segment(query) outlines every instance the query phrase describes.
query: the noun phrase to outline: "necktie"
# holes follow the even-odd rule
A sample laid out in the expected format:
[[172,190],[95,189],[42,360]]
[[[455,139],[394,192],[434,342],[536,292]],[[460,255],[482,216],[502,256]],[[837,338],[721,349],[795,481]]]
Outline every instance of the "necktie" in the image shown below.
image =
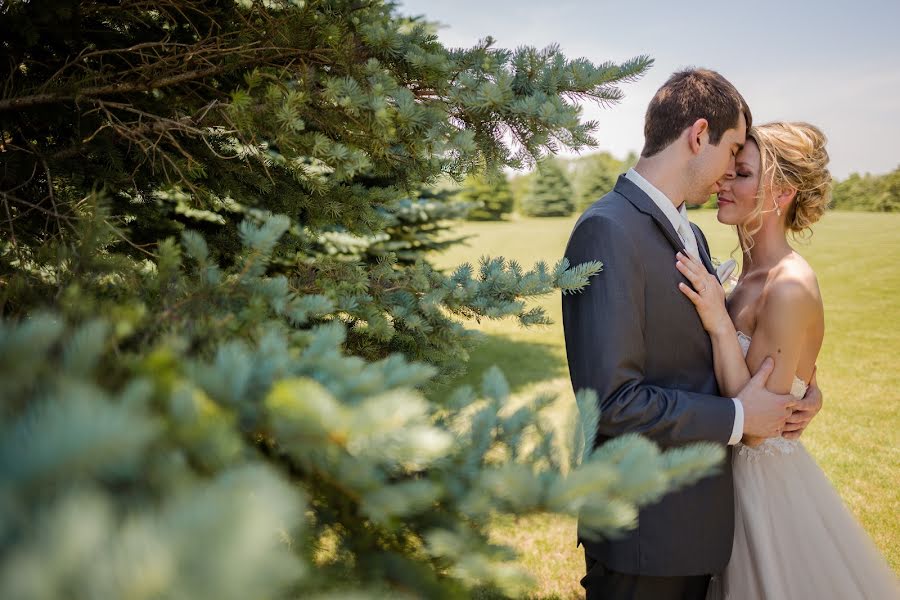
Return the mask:
[[691,256],[697,260],[700,260],[697,242],[689,222],[686,217],[682,216],[679,223],[678,232],[684,243],[686,249]]

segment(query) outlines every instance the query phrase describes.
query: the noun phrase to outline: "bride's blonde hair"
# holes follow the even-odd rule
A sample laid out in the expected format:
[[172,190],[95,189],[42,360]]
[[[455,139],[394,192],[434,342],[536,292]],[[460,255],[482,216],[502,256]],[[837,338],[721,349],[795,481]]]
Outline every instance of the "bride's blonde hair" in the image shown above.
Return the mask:
[[753,245],[753,236],[762,228],[762,213],[770,209],[764,206],[767,193],[786,187],[797,189],[796,194],[787,208],[785,227],[794,234],[805,234],[824,213],[831,199],[832,178],[827,166],[829,159],[825,146],[827,141],[821,130],[806,122],[773,122],[750,128],[747,138],[755,141],[760,151],[760,179],[755,210],[746,222],[736,226],[741,247],[746,253]]

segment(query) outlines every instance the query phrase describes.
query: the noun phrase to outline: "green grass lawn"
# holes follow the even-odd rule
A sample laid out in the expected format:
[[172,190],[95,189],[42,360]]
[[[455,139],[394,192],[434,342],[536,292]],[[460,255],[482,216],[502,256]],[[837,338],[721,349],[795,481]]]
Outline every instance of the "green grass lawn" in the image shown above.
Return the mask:
[[[794,244],[817,272],[826,308],[826,337],[818,362],[818,381],[825,397],[825,406],[802,440],[896,571],[900,570],[900,390],[900,215],[838,212],[828,214],[817,226],[811,239]],[[559,294],[544,298],[542,303],[555,324],[526,330],[510,320],[484,322],[476,327],[486,334],[486,341],[473,352],[469,373],[456,383],[477,383],[484,369],[495,364],[503,369],[515,394],[528,397],[538,389],[555,389],[560,397],[555,409],[561,413],[571,409],[574,400],[568,380]],[[511,544],[521,552],[522,562],[537,578],[536,599],[584,597],[578,581],[584,572],[583,553],[575,547],[575,520],[544,515],[518,521],[499,521],[493,530],[497,540]],[[553,264],[561,257],[575,218],[518,219],[499,223],[466,223],[459,232],[476,236],[465,246],[454,247],[435,261],[441,266],[451,266],[487,255],[514,258],[528,269],[537,259]],[[716,222],[714,211],[695,211],[689,216],[704,229],[715,258],[726,259],[737,245],[733,230]]]

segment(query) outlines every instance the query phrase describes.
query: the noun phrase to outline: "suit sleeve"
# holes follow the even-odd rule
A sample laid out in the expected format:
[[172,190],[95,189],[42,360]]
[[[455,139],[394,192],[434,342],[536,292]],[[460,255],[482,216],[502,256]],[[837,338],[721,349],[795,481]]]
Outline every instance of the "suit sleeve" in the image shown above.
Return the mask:
[[675,446],[698,441],[708,441],[726,444],[731,435],[735,417],[734,403],[726,398],[649,384],[645,380],[646,345],[645,276],[633,235],[628,234],[621,225],[602,215],[594,215],[578,224],[567,246],[566,255],[572,265],[598,259],[604,264],[603,271],[591,278],[590,284],[581,293],[563,295],[563,320],[570,374],[575,391],[594,389],[598,396],[600,415],[598,436],[608,438],[627,433],[639,433],[664,446]]

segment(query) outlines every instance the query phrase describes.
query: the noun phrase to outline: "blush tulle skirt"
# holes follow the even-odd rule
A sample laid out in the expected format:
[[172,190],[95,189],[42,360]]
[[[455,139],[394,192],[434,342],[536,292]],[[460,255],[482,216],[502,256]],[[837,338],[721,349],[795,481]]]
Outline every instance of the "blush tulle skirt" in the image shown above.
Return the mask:
[[800,442],[776,438],[755,448],[739,445],[733,454],[736,520],[732,555],[725,572],[712,578],[707,600],[900,600],[900,583],[867,534],[842,502],[836,490]]

